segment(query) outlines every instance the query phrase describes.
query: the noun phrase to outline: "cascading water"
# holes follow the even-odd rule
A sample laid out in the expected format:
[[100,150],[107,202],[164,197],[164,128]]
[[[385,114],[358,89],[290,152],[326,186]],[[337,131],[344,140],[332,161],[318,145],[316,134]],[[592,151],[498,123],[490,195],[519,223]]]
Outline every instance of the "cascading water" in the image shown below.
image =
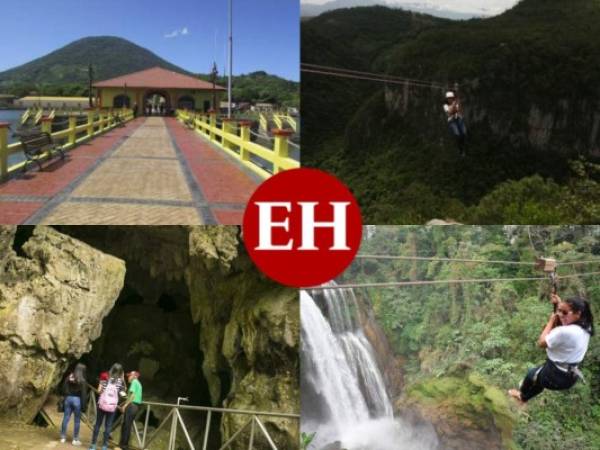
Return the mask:
[[319,450],[328,444],[339,440],[342,448],[350,450],[433,450],[438,448],[437,438],[431,426],[411,427],[393,416],[393,408],[382,376],[374,357],[374,352],[363,332],[357,319],[358,303],[352,290],[333,289],[324,291],[319,298],[322,302],[323,311],[306,291],[301,291],[302,353],[301,387],[302,419],[301,429],[308,434],[316,432],[313,448]]

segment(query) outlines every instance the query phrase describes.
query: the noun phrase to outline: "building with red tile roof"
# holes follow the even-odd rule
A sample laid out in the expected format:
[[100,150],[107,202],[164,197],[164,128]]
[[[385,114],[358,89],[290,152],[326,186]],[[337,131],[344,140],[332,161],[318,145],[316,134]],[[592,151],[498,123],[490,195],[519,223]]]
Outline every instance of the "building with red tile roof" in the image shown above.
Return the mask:
[[101,107],[113,107],[118,108],[123,106],[132,107],[137,104],[138,114],[143,113],[150,104],[156,106],[162,105],[168,111],[179,108],[206,111],[214,107],[214,102],[218,105],[226,89],[222,87],[203,80],[159,67],[155,67],[145,70],[94,83],[93,86],[96,90],[96,104]]

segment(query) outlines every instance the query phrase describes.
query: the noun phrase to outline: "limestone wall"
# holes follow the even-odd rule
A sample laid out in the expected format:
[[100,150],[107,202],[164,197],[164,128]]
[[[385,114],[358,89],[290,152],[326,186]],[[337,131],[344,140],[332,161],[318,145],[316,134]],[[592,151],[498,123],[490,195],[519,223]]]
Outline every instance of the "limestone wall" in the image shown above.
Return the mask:
[[81,242],[46,227],[36,227],[32,237],[22,246],[23,256],[18,256],[12,248],[15,228],[0,227],[0,321],[0,416],[31,421],[43,404],[49,392],[59,381],[68,364],[90,350],[91,344],[101,333],[102,320],[112,308],[122,288],[125,272],[124,261],[103,253]]

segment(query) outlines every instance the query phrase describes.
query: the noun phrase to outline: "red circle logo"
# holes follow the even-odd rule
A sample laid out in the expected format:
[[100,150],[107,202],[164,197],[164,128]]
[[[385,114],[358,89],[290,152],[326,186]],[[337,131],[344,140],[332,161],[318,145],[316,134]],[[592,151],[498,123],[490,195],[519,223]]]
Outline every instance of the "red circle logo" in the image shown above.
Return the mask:
[[259,186],[248,202],[243,219],[243,232],[246,249],[254,262],[267,276],[282,284],[294,287],[308,287],[324,283],[336,277],[350,264],[359,248],[362,232],[362,222],[359,208],[355,198],[345,185],[333,176],[316,169],[300,168],[282,172],[268,179]]

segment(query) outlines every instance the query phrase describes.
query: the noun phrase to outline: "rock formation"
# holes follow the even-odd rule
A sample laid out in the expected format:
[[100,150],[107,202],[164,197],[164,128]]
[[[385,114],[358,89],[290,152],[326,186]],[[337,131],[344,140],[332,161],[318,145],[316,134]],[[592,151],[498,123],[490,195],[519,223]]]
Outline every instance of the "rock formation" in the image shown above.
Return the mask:
[[[199,322],[201,329],[209,332],[200,333],[200,346],[204,353],[203,372],[208,381],[213,404],[222,390],[220,374],[231,372],[231,385],[224,406],[236,409],[288,412],[293,413],[299,411],[299,371],[298,362],[299,340],[299,311],[298,294],[296,290],[279,286],[268,280],[253,267],[240,242],[237,228],[220,228],[211,227],[204,229],[194,229],[190,235],[190,265],[185,275],[190,289],[192,314],[195,322]],[[295,448],[299,439],[297,421],[264,417],[260,417],[280,448]],[[223,436],[230,436],[249,419],[239,415],[225,416],[222,426]]]
[[46,227],[37,227],[30,238],[18,250],[24,255],[19,257],[13,248],[16,228],[2,227],[0,233],[0,248],[2,252],[0,271],[0,415],[25,421],[31,421],[42,406],[48,393],[59,381],[70,362],[90,350],[92,341],[100,336],[102,320],[112,308],[122,288],[125,272],[124,261],[102,253],[85,244]]

